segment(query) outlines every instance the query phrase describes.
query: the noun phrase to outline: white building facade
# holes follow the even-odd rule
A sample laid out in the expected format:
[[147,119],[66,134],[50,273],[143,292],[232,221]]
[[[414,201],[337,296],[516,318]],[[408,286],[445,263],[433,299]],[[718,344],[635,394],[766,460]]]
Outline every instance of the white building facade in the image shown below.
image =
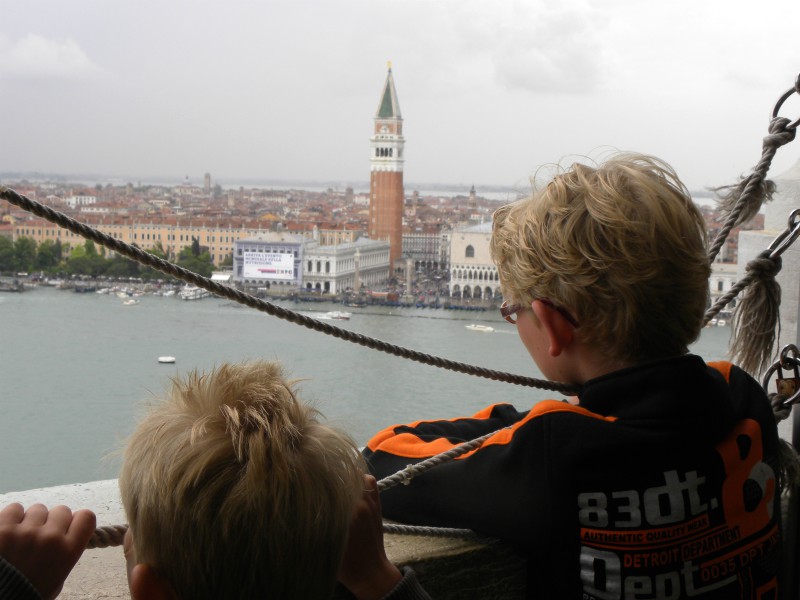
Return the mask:
[[366,289],[383,285],[389,279],[390,259],[390,243],[386,241],[379,241],[360,238],[354,242],[332,245],[321,245],[315,240],[306,240],[304,253],[303,270],[304,290],[329,294],[336,294],[349,290],[359,290],[363,285]]
[[[719,261],[715,261],[712,265],[712,271],[709,280],[709,291],[711,306],[717,301],[717,299],[729,292],[738,279],[738,263],[726,263]],[[726,308],[733,308],[737,303],[735,298]]]
[[449,287],[450,295],[458,298],[491,300],[502,296],[498,274],[497,270],[490,256],[490,243],[492,231],[492,222],[486,222],[481,224],[457,229],[450,234],[450,278]]
[[442,268],[441,259],[442,254],[441,250],[442,236],[438,228],[431,228],[427,230],[421,227],[411,231],[404,233],[402,238],[403,242],[403,247],[402,254],[405,259],[411,259],[415,270],[433,271]]
[[74,196],[67,197],[64,201],[70,208],[74,209],[80,206],[86,206],[91,205],[96,203],[96,196],[78,195]]

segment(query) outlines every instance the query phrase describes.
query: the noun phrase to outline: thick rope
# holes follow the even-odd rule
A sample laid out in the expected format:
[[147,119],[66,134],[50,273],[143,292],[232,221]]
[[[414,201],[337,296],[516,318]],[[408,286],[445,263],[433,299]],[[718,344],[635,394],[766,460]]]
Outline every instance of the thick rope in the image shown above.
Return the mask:
[[497,430],[484,435],[462,444],[454,448],[415,464],[411,465],[400,471],[379,481],[378,486],[379,492],[383,492],[401,483],[407,486],[414,477],[432,468],[444,463],[449,462],[462,455],[479,447],[488,439],[500,431],[507,428],[501,428]]
[[430,537],[443,537],[465,539],[483,543],[487,543],[498,540],[481,535],[470,529],[466,529],[424,526],[416,526],[393,523],[383,523],[383,529],[384,533],[403,535],[418,535]]
[[195,285],[217,295],[307,328],[376,350],[432,366],[498,381],[545,389],[571,395],[575,394],[580,390],[576,386],[501,372],[437,357],[372,338],[327,324],[321,321],[278,306],[232,288],[218,283],[114,238],[24,196],[0,184],[0,197],[12,204],[139,263],[155,269],[170,276]]
[[745,277],[739,281],[705,313],[705,325],[729,302],[744,288],[748,288],[734,315],[734,335],[730,346],[732,359],[748,372],[755,375],[766,367],[772,354],[774,344],[780,330],[780,287],[776,280],[776,276],[782,265],[781,255],[800,237],[800,209],[795,209],[789,215],[787,228],[775,238],[768,248],[747,264]]
[[777,274],[781,267],[781,255],[800,235],[800,218],[796,219],[794,210],[789,220],[789,228],[776,238],[768,249],[763,252],[755,259],[749,262],[746,268],[746,275],[732,286],[727,293],[717,299],[714,305],[707,310],[704,316],[704,326],[726,306],[743,290],[753,283],[759,276],[773,274]]
[[[790,244],[798,233],[792,230],[792,221],[795,217],[795,210],[789,220],[789,232],[778,238],[770,249],[748,264],[747,285],[754,282],[737,308],[734,317],[733,336],[730,349],[732,358],[748,372],[755,375],[768,364],[775,340],[780,331],[780,287],[774,277],[780,269],[780,254],[786,248],[781,238],[790,237]],[[778,112],[787,98],[794,94],[800,94],[800,75],[793,87],[783,94],[774,107],[769,127],[769,133],[763,140],[761,159],[748,177],[742,179],[738,184],[715,190],[720,193],[721,206],[729,211],[725,224],[718,233],[708,253],[709,261],[713,263],[732,229],[756,215],[764,202],[771,200],[776,188],[774,183],[767,180],[766,176],[776,152],[779,147],[795,139],[799,119],[793,122],[786,118],[778,116]],[[717,302],[711,311],[707,311],[706,323],[725,305]],[[780,239],[780,253],[773,247]],[[737,283],[735,294],[742,288]],[[726,296],[732,299],[731,291]]]
[[115,525],[113,526],[104,526],[96,528],[94,535],[90,539],[87,545],[87,549],[95,549],[120,546],[123,544],[124,537],[129,525]]
[[708,323],[714,317],[746,288],[755,281],[759,273],[758,267],[755,266],[756,263],[765,259],[775,262],[777,259],[777,266],[773,267],[776,273],[780,270],[781,266],[780,257],[771,258],[765,255],[770,255],[768,250],[761,253],[757,258],[752,260],[746,267],[746,275],[732,286],[727,293],[719,297],[713,306],[708,309],[704,316],[704,325]]
[[[479,447],[488,439],[505,428],[501,428],[414,465],[410,465],[401,471],[378,481],[378,491],[383,492],[399,484],[409,484],[414,477],[436,466],[443,464]],[[385,522],[382,529],[386,533],[404,535],[419,535],[431,537],[446,537],[464,539],[487,543],[494,540],[469,529],[449,528],[426,526],[419,526]],[[127,525],[98,527],[87,545],[87,549],[111,547],[122,545]],[[784,405],[786,397],[773,393],[768,395],[777,423],[789,417],[792,407]],[[800,480],[800,475],[795,476]]]
[[791,123],[789,119],[781,117],[775,117],[769,123],[769,134],[764,139],[761,159],[748,177],[742,179],[739,183],[727,188],[718,188],[718,191],[727,190],[723,197],[722,204],[731,207],[725,223],[718,233],[708,252],[709,262],[713,262],[731,231],[738,224],[749,219],[758,212],[763,202],[769,199],[774,191],[774,183],[766,181],[766,174],[779,147],[793,140],[796,134],[796,125]]

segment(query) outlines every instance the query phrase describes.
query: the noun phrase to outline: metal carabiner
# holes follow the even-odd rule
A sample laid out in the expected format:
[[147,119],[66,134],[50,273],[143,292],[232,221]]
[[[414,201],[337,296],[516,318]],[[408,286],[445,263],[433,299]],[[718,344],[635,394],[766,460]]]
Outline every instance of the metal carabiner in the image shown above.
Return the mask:
[[[787,397],[780,405],[784,407],[788,407],[797,402],[800,397],[800,351],[796,345],[792,344],[788,344],[781,351],[779,357],[767,371],[764,376],[762,383],[763,390],[768,393],[768,389],[771,377],[777,371],[779,376],[776,380],[777,393]],[[792,370],[794,375],[792,378],[785,378],[783,374],[783,369]],[[791,352],[794,356],[789,356]]]
[[[788,90],[780,97],[775,106],[772,113],[772,119],[776,118],[780,109],[784,103],[792,94],[796,93],[800,94],[800,74],[798,76],[794,87]],[[786,126],[786,129],[796,129],[799,124],[800,126],[800,118]]]
[[768,248],[770,252],[769,258],[773,259],[781,256],[786,249],[800,236],[800,208],[793,210],[790,214],[787,228],[779,235],[775,238]]

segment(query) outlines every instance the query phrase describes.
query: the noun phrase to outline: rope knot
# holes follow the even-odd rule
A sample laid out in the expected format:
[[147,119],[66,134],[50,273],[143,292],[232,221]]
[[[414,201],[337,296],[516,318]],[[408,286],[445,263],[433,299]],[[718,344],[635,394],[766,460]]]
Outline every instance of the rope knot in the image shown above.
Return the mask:
[[775,278],[782,268],[782,260],[780,256],[770,257],[771,252],[767,250],[760,253],[759,256],[749,262],[746,266],[746,271],[753,274],[754,277],[760,280],[769,280]]
[[781,394],[771,393],[768,396],[775,417],[776,423],[786,419],[791,413],[792,407],[791,405],[785,406],[784,403],[787,398]]
[[763,142],[764,148],[771,148],[776,149],[794,140],[796,135],[796,128],[789,126],[791,122],[790,119],[783,117],[776,117],[771,120],[768,128],[769,134],[763,138]]

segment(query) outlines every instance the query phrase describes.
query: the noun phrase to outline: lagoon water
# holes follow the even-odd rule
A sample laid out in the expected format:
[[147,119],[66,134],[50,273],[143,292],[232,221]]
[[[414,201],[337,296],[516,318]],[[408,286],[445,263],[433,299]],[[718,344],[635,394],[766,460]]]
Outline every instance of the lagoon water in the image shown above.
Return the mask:
[[[346,342],[215,297],[187,303],[174,297],[143,296],[133,307],[114,295],[84,294],[41,287],[22,294],[0,294],[0,493],[116,477],[119,464],[118,450],[148,400],[166,388],[170,378],[195,368],[208,369],[223,362],[260,358],[281,361],[290,377],[302,379],[299,393],[363,445],[374,432],[389,425],[424,418],[449,418],[468,415],[493,402],[509,402],[522,409],[544,398],[562,397],[552,392],[493,381],[428,366]],[[495,311],[480,312],[368,307],[347,309],[353,318],[329,323],[411,349],[465,363],[531,377],[541,377],[515,332]],[[706,329],[692,350],[709,360],[726,359],[730,327]],[[339,304],[282,304],[305,314],[343,309]],[[465,329],[471,323],[490,325],[495,331],[486,333]],[[158,356],[176,356],[176,364],[158,364]]]

